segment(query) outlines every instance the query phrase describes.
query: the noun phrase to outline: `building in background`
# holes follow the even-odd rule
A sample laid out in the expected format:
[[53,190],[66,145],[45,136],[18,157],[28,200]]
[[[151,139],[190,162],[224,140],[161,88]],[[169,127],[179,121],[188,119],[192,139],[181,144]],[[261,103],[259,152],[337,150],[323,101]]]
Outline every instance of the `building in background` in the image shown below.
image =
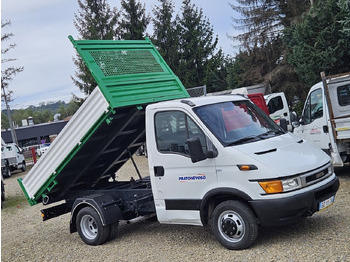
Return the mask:
[[[60,132],[63,128],[68,122],[67,120],[58,121],[54,122],[38,124],[31,124],[30,118],[28,125],[16,128],[15,129],[19,146],[22,147],[27,147],[40,144],[43,142],[51,142]],[[1,138],[7,143],[12,143],[11,132],[9,128],[8,130],[1,130]]]

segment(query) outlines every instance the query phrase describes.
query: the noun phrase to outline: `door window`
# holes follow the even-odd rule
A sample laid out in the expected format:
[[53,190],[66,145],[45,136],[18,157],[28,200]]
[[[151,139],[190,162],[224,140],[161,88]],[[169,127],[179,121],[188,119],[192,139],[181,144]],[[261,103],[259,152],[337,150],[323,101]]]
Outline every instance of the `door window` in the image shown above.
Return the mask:
[[322,117],[323,115],[323,100],[322,91],[321,89],[317,89],[310,94],[307,100],[304,110],[303,116],[304,122],[305,124],[309,124],[314,121],[314,120]]
[[341,106],[345,106],[350,105],[350,85],[345,85],[337,88],[337,94],[340,107]]
[[279,110],[282,110],[283,108],[283,102],[281,97],[279,96],[272,98],[268,103],[268,109],[270,114],[272,114]]
[[167,111],[165,112],[160,112],[155,115],[155,124],[156,136],[157,148],[159,152],[166,153],[179,153],[184,155],[189,156],[188,146],[186,142],[188,138],[193,137],[199,137],[201,143],[203,148],[206,152],[206,139],[204,134],[200,128],[184,113],[179,111]]

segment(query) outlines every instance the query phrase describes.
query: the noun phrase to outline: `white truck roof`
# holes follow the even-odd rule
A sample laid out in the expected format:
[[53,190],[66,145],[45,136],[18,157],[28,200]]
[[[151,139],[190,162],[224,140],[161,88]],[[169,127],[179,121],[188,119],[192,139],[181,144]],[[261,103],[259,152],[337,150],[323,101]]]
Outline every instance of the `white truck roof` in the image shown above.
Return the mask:
[[191,107],[203,106],[204,105],[213,104],[223,102],[235,101],[248,100],[248,99],[241,95],[229,95],[208,96],[198,97],[194,97],[179,99],[168,101],[161,102],[153,104],[148,105],[149,110],[150,109],[155,109],[172,107],[173,108],[179,107],[183,107],[184,103]]

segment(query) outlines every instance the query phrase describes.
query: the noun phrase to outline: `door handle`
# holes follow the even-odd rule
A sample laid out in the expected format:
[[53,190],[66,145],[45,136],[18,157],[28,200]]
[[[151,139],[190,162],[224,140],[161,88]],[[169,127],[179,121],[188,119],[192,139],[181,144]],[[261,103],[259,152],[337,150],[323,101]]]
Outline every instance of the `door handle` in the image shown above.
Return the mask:
[[154,172],[156,177],[163,176],[164,176],[164,167],[162,166],[154,166]]

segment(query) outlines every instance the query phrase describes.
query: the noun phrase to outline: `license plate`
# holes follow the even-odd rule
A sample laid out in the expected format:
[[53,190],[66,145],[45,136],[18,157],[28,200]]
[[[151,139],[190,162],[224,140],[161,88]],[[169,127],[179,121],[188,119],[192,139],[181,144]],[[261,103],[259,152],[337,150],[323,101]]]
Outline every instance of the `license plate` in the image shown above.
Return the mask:
[[332,204],[333,204],[334,200],[334,196],[331,197],[319,203],[319,211],[323,210]]

